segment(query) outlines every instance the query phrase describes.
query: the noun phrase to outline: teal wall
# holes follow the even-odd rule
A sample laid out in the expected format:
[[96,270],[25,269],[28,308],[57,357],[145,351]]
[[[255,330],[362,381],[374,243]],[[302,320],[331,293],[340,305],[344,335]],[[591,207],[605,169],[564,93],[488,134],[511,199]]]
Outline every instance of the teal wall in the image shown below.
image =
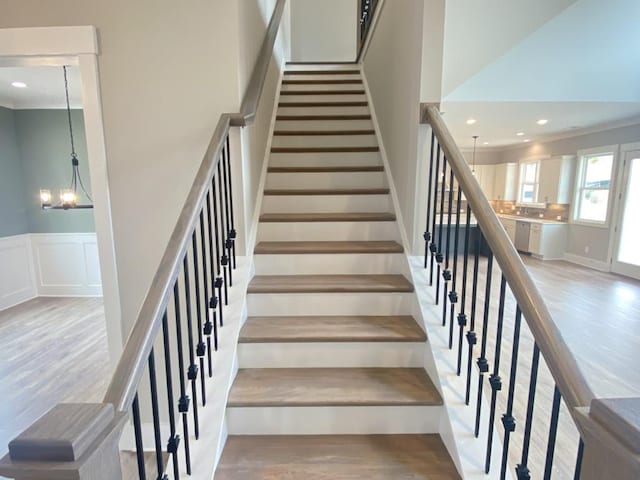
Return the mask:
[[0,237],[23,234],[29,231],[27,212],[27,207],[25,203],[24,186],[24,179],[17,140],[14,111],[0,106]]
[[[65,110],[14,110],[13,115],[15,136],[21,168],[21,177],[15,171],[6,176],[3,162],[1,182],[11,183],[15,186],[20,185],[22,192],[21,203],[14,203],[9,213],[3,214],[2,219],[11,217],[20,218],[30,233],[79,233],[94,232],[95,228],[92,210],[72,210],[68,211],[52,210],[45,211],[40,208],[39,189],[48,187],[56,200],[60,189],[69,187],[71,176],[70,143],[69,138],[67,114]],[[80,170],[86,188],[91,194],[83,116],[81,110],[73,110],[72,115],[76,148],[80,162]],[[0,227],[0,236],[14,235],[11,229]]]

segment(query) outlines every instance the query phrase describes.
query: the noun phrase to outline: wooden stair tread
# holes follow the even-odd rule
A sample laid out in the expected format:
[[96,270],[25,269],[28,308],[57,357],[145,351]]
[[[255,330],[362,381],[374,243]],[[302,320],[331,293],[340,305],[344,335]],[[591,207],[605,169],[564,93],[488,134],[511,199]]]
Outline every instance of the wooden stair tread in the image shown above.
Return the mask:
[[275,130],[273,134],[275,136],[352,136],[375,135],[375,130],[371,129],[365,129],[361,130]]
[[277,115],[276,118],[277,121],[331,121],[354,120],[371,120],[371,114],[359,114],[355,115],[341,114],[337,114],[335,115]]
[[319,166],[309,167],[300,167],[296,166],[282,167],[268,167],[267,173],[329,173],[352,172],[383,172],[385,167],[381,165],[379,166],[331,166],[323,167]]
[[334,85],[357,84],[361,84],[363,83],[362,79],[322,79],[298,80],[294,80],[284,79],[282,82],[283,85]]
[[350,69],[351,70],[336,70],[286,70],[283,75],[346,75],[361,74],[360,70],[356,70]]
[[267,368],[263,369],[240,369],[229,394],[228,407],[343,406],[407,406],[412,405],[433,406],[442,405],[441,397],[424,369],[418,368]]
[[361,95],[365,94],[365,90],[295,90],[291,91],[281,91],[280,95],[290,96],[293,95]]
[[406,292],[414,292],[414,287],[403,275],[391,274],[368,274],[364,275],[352,274],[340,274],[338,275],[256,275],[249,284],[247,292],[251,294],[280,293],[362,293],[379,292],[383,293]]
[[285,343],[318,342],[422,342],[426,340],[426,335],[411,316],[288,316],[283,317],[249,317],[240,333],[240,343]]
[[[120,451],[120,460],[123,480],[140,480],[138,469],[136,452],[132,451]],[[155,452],[144,452],[144,457],[146,478],[150,480],[154,480],[158,478],[157,471],[157,462]],[[169,462],[170,455],[163,451],[163,463],[165,470]]]
[[272,147],[271,152],[274,153],[345,153],[368,152],[379,152],[379,146],[340,146],[338,147]]
[[455,480],[460,479],[455,466],[439,435],[364,435],[244,436],[229,436],[215,475],[216,480],[255,480],[276,479],[299,480],[352,480],[357,479],[380,480]]
[[260,215],[260,222],[269,223],[292,222],[361,222],[396,221],[395,214],[384,212],[379,213],[363,212],[357,212],[355,213],[269,213]]
[[359,254],[370,254],[393,253],[399,254],[404,252],[403,246],[394,241],[281,241],[279,242],[260,242],[255,248],[254,254]]
[[282,108],[292,107],[297,108],[327,107],[368,107],[368,101],[353,101],[351,102],[281,102],[277,105]]
[[368,189],[267,189],[264,191],[264,195],[269,196],[297,195],[387,195],[391,191],[387,188],[370,188]]

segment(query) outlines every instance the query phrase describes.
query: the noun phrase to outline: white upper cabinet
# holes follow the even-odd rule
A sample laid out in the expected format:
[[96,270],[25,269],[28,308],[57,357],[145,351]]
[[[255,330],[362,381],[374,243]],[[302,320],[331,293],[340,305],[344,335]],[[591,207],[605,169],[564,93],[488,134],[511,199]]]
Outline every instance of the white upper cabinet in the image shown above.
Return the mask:
[[487,199],[492,200],[494,195],[494,187],[495,169],[495,165],[475,165],[475,176],[481,188]]
[[567,204],[571,203],[571,198],[575,160],[576,156],[555,156],[541,161],[540,166],[539,184],[538,201],[542,203],[561,204]]
[[495,165],[494,189],[493,194],[493,199],[498,200],[511,201],[515,201],[517,196],[518,166],[516,163],[508,163],[504,164]]

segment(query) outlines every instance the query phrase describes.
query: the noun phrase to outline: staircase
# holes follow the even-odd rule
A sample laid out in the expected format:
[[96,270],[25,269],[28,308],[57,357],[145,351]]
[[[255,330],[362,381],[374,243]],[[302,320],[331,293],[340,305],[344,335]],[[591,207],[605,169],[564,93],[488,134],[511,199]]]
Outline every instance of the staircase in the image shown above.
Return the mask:
[[248,288],[248,318],[240,334],[239,370],[227,402],[228,439],[215,478],[221,480],[340,478],[403,479],[460,478],[438,434],[442,404],[441,396],[424,368],[427,353],[426,334],[416,321],[417,304],[406,261],[360,70],[352,66],[322,66],[294,66],[284,74],[264,192],[255,257],[256,274]]

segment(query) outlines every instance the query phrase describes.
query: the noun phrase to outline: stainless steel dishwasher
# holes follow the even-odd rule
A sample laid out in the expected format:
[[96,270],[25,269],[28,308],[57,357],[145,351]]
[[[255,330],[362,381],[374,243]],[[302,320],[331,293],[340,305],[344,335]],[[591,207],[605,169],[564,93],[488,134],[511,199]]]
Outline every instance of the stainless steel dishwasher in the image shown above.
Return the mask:
[[531,224],[529,222],[517,221],[516,223],[516,227],[515,246],[518,251],[527,253],[529,252],[529,248],[530,228]]

